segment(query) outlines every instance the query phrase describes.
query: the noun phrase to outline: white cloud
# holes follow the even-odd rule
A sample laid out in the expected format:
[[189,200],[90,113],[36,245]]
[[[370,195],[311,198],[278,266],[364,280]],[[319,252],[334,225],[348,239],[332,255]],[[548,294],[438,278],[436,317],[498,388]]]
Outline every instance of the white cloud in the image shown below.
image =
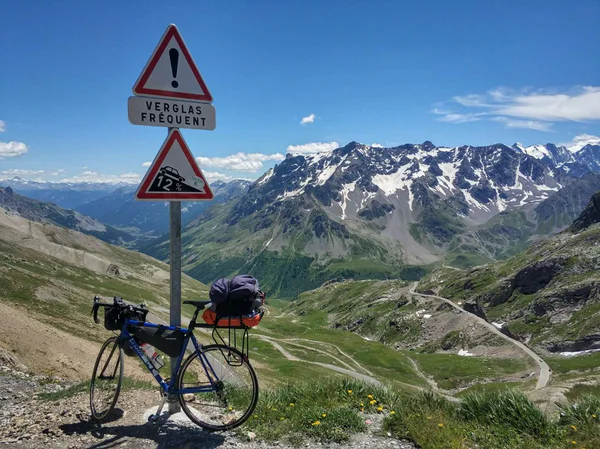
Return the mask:
[[497,109],[497,113],[503,115],[549,121],[577,121],[600,120],[600,87],[585,87],[572,94],[539,94],[519,95],[511,97],[507,100],[508,104],[504,105]]
[[339,143],[334,141],[327,143],[317,142],[309,143],[301,145],[289,145],[287,148],[287,152],[293,154],[309,154],[325,152],[329,152],[335,149],[339,148]]
[[575,136],[571,142],[559,144],[566,147],[572,152],[576,152],[580,150],[585,146],[589,144],[600,145],[600,137],[588,134],[582,134]]
[[102,174],[92,171],[86,171],[69,178],[65,178],[59,181],[61,182],[70,183],[102,183],[117,184],[121,183],[130,184],[138,184],[141,180],[141,176],[136,173],[127,173],[119,175],[112,175]]
[[1,171],[0,174],[4,175],[17,176],[27,176],[43,174],[46,172],[43,170],[39,170],[17,169],[7,169]]
[[51,176],[56,176],[66,173],[66,170],[64,169],[60,169],[51,173]]
[[5,132],[6,130],[6,123],[2,120],[0,120],[0,132]]
[[452,98],[455,102],[467,107],[474,107],[487,106],[484,100],[485,98],[484,96],[471,94],[472,95],[460,96],[456,96]]
[[523,128],[541,131],[550,131],[553,122],[570,121],[580,122],[600,120],[600,87],[594,86],[572,88],[569,92],[551,92],[540,90],[523,89],[519,91],[503,88],[498,88],[491,90],[484,94],[472,94],[464,96],[455,96],[452,100],[456,106],[478,111],[457,112],[435,108],[432,112],[443,116],[438,120],[453,123],[461,123],[479,120],[485,116],[489,116],[491,120],[505,123],[507,128]]
[[142,167],[146,168],[150,166],[151,164],[151,162],[149,161],[144,162],[142,163]]
[[310,123],[314,123],[314,122],[316,118],[315,114],[309,114],[311,115],[302,118],[301,121],[301,125],[304,125]]
[[454,113],[448,110],[436,108],[434,108],[431,112],[437,115],[442,115],[442,117],[438,118],[438,121],[453,123],[463,123],[476,121],[481,120],[481,116],[487,115],[487,113],[465,113],[467,114]]
[[385,147],[381,144],[377,143],[373,143],[369,146],[371,147],[378,148],[383,148]]
[[249,181],[253,181],[253,179],[237,177],[233,177],[229,175],[217,172],[203,171],[203,173],[206,179],[210,182],[216,181],[219,180],[227,182],[231,181],[235,179],[245,180]]
[[519,128],[536,130],[538,131],[551,132],[553,124],[552,123],[532,120],[519,120],[506,117],[493,117],[491,120],[505,123],[506,128]]
[[277,153],[273,154],[251,153],[240,153],[242,152],[224,157],[197,157],[196,159],[201,166],[220,168],[239,171],[255,173],[263,168],[263,163],[267,161],[281,161],[285,159],[284,155]]
[[0,142],[0,159],[13,157],[20,156],[28,152],[29,149],[25,143],[12,141],[7,143],[5,142]]
[[481,119],[481,116],[486,114],[474,113],[461,114],[457,113],[449,113],[438,119],[440,121],[454,123],[463,123],[477,121]]

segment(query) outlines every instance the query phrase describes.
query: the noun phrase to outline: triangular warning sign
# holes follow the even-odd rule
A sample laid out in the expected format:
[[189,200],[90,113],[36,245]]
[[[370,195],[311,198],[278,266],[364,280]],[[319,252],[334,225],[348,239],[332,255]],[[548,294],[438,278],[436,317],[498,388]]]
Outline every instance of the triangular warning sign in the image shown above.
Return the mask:
[[213,200],[213,194],[205,178],[193,157],[187,145],[178,129],[172,129],[162,146],[137,190],[135,197],[139,200],[161,200],[165,201],[198,200]]
[[193,100],[205,102],[212,102],[213,98],[189,52],[176,26],[172,23],[167,28],[160,41],[135,84],[133,88],[133,94],[168,98]]

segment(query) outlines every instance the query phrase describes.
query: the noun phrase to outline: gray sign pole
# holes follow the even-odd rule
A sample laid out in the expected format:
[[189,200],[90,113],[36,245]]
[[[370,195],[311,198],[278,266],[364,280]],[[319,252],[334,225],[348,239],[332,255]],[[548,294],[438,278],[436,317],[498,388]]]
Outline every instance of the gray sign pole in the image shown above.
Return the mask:
[[[170,300],[170,326],[181,326],[181,201],[170,201]],[[171,414],[179,412],[180,408],[177,398],[175,396],[168,398],[169,412]],[[175,370],[177,357],[170,357],[171,369],[171,380],[176,374]],[[169,132],[174,128],[169,128]]]

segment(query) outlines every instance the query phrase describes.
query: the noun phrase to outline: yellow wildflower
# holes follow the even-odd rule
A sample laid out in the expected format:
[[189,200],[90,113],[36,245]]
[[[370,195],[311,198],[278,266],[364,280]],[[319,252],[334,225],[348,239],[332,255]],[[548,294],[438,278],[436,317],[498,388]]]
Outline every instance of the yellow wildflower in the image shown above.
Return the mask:
[[571,445],[575,445],[578,443],[575,441],[570,442],[573,444]]
[[354,391],[350,389],[348,390],[347,391],[348,394],[352,394],[353,392]]
[[323,413],[322,416],[323,418],[327,416],[326,413]]
[[438,426],[439,427],[441,428],[445,426],[444,425],[443,423],[439,423]]
[[318,420],[314,421],[314,423],[313,421],[312,426],[316,426],[320,425],[321,422]]
[[359,404],[361,405],[359,406],[364,407],[364,404],[362,403]]
[[295,406],[295,402],[294,404],[293,402],[289,404],[290,407],[294,407]]
[[372,405],[374,405],[377,401],[373,399],[373,401],[372,399],[369,403]]
[[596,419],[597,417],[597,415],[596,414],[592,414],[592,418]]
[[575,425],[572,425],[570,426],[573,431],[577,431],[577,429]]
[[390,415],[394,415],[395,413],[395,412],[393,409],[391,412],[390,410]]
[[377,408],[377,411],[381,412],[382,410],[383,412],[383,406],[382,408],[381,406]]
[[361,408],[360,411],[363,412],[364,412],[364,408]]
[[367,397],[370,399],[373,399],[374,398],[373,395],[369,394]]

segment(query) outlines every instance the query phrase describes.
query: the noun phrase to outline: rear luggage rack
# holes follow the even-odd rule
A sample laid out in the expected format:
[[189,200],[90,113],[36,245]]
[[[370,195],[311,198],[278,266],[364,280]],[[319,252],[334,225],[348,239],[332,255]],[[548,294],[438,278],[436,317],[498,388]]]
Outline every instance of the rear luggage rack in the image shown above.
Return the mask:
[[[214,326],[212,333],[212,339],[216,344],[220,344],[238,349],[242,354],[245,360],[247,361],[249,357],[249,327],[237,327],[221,328]],[[229,365],[238,366],[242,364],[243,360],[235,360],[231,361],[230,358],[223,354]],[[219,329],[223,330],[227,329],[227,335],[223,336],[219,331]],[[241,336],[238,335],[238,329],[243,331]]]

